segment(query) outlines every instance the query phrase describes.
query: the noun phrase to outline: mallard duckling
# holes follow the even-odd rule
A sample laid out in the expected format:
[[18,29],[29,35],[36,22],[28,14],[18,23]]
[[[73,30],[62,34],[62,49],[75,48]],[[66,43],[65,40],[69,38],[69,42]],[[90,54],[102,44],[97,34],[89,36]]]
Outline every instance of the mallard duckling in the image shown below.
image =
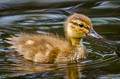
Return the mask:
[[87,54],[86,49],[82,42],[82,38],[86,36],[94,37],[95,38],[102,39],[102,37],[97,34],[94,30],[91,23],[90,19],[86,16],[82,14],[74,13],[73,15],[69,16],[65,23],[64,29],[67,40],[65,40],[54,35],[49,35],[31,34],[20,34],[22,35],[18,37],[12,36],[14,37],[9,38],[9,43],[13,45],[12,46],[11,48],[13,48],[22,55],[23,55],[24,58],[35,62],[46,63],[62,63],[75,62],[79,60],[79,59],[83,59],[87,57]]

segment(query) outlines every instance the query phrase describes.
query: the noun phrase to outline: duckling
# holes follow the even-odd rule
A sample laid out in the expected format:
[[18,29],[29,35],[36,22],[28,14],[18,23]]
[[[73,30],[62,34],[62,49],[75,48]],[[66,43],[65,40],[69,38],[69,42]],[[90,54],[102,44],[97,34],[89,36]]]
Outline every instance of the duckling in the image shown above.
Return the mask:
[[66,40],[55,35],[51,35],[47,34],[48,35],[32,34],[26,34],[24,33],[22,34],[18,37],[12,36],[14,37],[9,38],[9,43],[12,44],[11,48],[13,48],[15,50],[26,59],[29,60],[36,62],[45,63],[62,63],[75,62],[81,59],[85,59],[87,56],[87,54],[86,47],[83,45],[82,40],[83,42],[82,38],[87,36],[89,37],[93,37],[99,39],[103,39],[102,37],[95,32],[92,26],[91,20],[86,16],[82,14],[75,13],[70,16],[69,16],[65,22],[64,28],[65,32]]

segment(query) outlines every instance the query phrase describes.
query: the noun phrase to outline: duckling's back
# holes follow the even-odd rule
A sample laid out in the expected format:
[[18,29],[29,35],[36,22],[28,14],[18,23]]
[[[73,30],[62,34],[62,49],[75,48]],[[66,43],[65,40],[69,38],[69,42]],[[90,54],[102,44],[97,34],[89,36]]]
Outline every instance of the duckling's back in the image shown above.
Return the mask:
[[[11,48],[15,49],[17,51],[22,55],[23,55],[25,59],[31,60],[36,62],[47,63],[51,63],[55,62],[56,58],[57,58],[58,54],[62,53],[63,54],[68,51],[72,49],[71,48],[68,42],[62,39],[58,38],[56,37],[58,36],[48,35],[39,35],[25,34],[20,35],[22,36],[17,37],[13,37],[9,39],[10,41],[8,42],[12,44]],[[66,55],[68,55],[67,52]]]

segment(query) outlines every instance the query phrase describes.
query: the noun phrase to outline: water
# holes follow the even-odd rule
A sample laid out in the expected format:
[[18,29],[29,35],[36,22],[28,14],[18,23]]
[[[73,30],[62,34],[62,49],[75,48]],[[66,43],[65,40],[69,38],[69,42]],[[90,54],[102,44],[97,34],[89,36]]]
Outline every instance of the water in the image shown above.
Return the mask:
[[[63,79],[119,79],[120,77],[120,63],[119,53],[120,47],[119,49],[120,43],[120,1],[118,0],[103,0],[99,1],[95,0],[74,0],[76,1],[68,0],[59,0],[61,1],[54,0],[48,1],[50,0],[28,0],[24,1],[16,0],[9,1],[11,0],[3,0],[5,1],[0,1],[0,79],[6,79],[4,78],[11,79]],[[14,50],[8,49],[9,44],[6,42],[6,38],[7,38],[13,35],[17,35],[18,36],[20,32],[35,33],[52,33],[57,34],[64,37],[64,35],[63,26],[65,18],[75,12],[80,13],[82,13],[90,17],[94,26],[94,29],[101,35],[106,39],[103,41],[98,40],[94,39],[85,38],[83,43],[87,46],[89,55],[87,60],[76,64],[68,64],[70,65],[62,64],[58,65],[52,64],[41,64],[28,61],[24,59],[20,56],[16,54]]]

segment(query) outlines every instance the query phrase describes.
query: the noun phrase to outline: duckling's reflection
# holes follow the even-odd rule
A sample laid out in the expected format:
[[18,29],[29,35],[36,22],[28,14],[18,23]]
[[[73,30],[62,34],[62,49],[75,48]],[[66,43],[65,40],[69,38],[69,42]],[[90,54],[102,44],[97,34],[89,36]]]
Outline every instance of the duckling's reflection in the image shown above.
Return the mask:
[[[73,64],[61,65],[57,65],[53,64],[55,65],[51,64],[52,65],[48,64],[41,64],[43,65],[39,64],[33,65],[33,64],[29,62],[29,66],[27,63],[27,65],[23,65],[16,67],[15,71],[16,70],[20,70],[25,71],[24,74],[21,75],[32,74],[46,72],[51,72],[49,73],[56,71],[54,72],[58,72],[58,73],[61,72],[61,69],[63,73],[61,74],[64,75],[65,75],[65,79],[80,79],[81,77],[81,71],[83,68],[83,64]],[[55,73],[53,73],[55,74],[57,73]],[[50,76],[52,76],[51,74]]]
[[68,67],[66,69],[66,79],[80,79],[81,77],[81,71],[83,68],[83,64],[75,64],[70,66],[69,64]]

